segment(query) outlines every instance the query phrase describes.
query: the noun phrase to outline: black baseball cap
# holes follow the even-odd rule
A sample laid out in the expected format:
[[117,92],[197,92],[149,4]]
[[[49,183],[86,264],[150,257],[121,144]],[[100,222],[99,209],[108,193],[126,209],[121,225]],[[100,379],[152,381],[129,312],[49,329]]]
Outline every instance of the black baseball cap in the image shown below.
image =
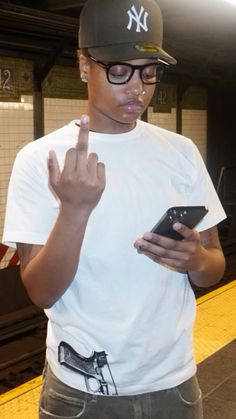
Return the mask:
[[79,49],[87,49],[90,55],[99,60],[109,62],[122,61],[139,58],[159,58],[169,64],[176,64],[177,60],[162,49],[163,31],[163,21],[161,11],[156,0],[87,0],[81,12],[80,18],[79,39]]

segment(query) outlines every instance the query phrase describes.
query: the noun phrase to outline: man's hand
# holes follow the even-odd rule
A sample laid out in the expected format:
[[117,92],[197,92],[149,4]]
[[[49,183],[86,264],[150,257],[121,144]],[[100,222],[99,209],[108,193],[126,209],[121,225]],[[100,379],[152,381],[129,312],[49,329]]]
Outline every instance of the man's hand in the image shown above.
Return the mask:
[[225,261],[218,235],[217,227],[213,227],[200,233],[193,229],[192,230],[180,223],[174,223],[173,228],[183,236],[183,241],[178,241],[148,232],[144,234],[142,238],[136,240],[134,245],[138,252],[144,254],[155,262],[162,264],[182,273],[187,272],[190,279],[194,284],[201,287],[205,287],[213,285],[219,281],[223,275],[225,267]]
[[148,232],[144,234],[142,238],[138,239],[134,244],[135,248],[141,253],[158,263],[166,265],[180,272],[184,272],[192,270],[197,271],[203,269],[203,256],[205,249],[202,244],[200,234],[196,230],[192,230],[180,223],[175,223],[173,226],[174,230],[181,234],[183,236],[183,240],[179,241]]
[[49,177],[49,182],[61,202],[62,207],[69,208],[78,211],[78,210],[90,212],[95,208],[100,199],[105,187],[105,165],[98,161],[98,156],[94,153],[88,154],[89,123],[89,119],[88,115],[82,115],[78,139],[76,146],[68,150],[66,154],[63,170],[61,172],[55,151],[50,151],[48,163]]

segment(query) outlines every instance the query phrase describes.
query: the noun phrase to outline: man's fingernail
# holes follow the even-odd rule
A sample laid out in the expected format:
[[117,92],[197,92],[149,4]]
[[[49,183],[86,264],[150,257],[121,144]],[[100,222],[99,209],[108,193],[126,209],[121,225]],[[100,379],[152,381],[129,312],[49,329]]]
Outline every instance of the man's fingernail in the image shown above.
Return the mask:
[[182,229],[182,225],[178,222],[176,222],[176,224],[175,222],[173,226],[175,230],[181,230]]
[[81,118],[81,123],[85,125],[89,123],[89,119],[88,115],[82,115]]
[[145,233],[143,237],[144,237],[145,240],[152,240],[153,236],[152,237],[152,233],[148,232],[146,233]]

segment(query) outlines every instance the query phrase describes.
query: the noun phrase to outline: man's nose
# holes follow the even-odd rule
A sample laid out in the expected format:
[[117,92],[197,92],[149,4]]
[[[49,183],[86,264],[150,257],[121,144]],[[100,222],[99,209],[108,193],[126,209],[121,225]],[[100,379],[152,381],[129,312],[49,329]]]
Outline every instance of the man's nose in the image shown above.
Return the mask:
[[144,93],[143,83],[141,77],[140,71],[137,68],[128,84],[129,89],[128,92],[128,93],[136,96],[143,95]]

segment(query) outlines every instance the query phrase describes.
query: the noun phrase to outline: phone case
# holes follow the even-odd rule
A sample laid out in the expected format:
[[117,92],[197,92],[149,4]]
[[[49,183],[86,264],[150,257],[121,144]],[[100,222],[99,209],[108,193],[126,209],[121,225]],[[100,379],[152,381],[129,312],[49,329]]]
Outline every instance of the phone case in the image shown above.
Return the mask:
[[183,236],[177,232],[172,227],[174,223],[179,222],[183,224],[192,229],[199,223],[206,214],[208,212],[208,208],[205,206],[181,206],[177,207],[170,207],[159,221],[153,228],[151,232],[171,238],[179,241],[183,239]]

